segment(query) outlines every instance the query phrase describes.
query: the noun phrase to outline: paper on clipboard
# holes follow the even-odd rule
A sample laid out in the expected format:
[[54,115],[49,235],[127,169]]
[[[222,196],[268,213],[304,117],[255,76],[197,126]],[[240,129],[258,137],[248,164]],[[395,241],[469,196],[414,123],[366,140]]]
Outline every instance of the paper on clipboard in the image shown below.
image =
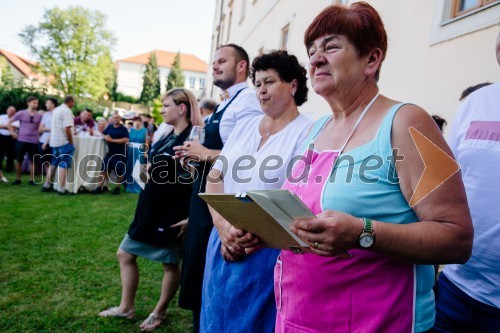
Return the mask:
[[261,239],[266,246],[281,249],[290,249],[296,253],[301,253],[303,249],[308,248],[308,244],[304,242],[288,229],[294,219],[301,217],[314,217],[314,214],[302,203],[298,197],[286,190],[261,190],[259,191],[249,191],[237,194],[209,194],[203,193],[198,195],[230,223],[236,227],[255,234]]
[[252,191],[246,193],[251,199],[257,203],[283,227],[283,229],[303,247],[307,247],[308,245],[289,229],[294,219],[301,217],[315,217],[313,213],[306,207],[298,197],[287,190],[264,190],[260,191]]

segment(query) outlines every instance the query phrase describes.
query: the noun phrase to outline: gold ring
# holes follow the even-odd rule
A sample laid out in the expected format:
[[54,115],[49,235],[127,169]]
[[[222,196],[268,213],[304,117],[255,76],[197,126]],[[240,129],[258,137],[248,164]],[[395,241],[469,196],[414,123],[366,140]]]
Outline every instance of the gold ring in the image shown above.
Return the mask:
[[318,249],[319,244],[317,243],[319,242],[314,242],[313,244],[313,248],[316,249]]

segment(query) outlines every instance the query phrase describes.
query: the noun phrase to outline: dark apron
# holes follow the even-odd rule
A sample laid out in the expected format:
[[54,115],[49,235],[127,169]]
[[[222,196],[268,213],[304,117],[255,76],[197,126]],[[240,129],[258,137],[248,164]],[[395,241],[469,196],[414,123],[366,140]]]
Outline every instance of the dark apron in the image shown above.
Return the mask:
[[[181,274],[181,285],[179,297],[179,303],[180,307],[194,311],[195,318],[198,316],[201,308],[201,297],[203,276],[205,264],[206,251],[211,231],[213,226],[213,222],[206,203],[197,194],[205,192],[206,182],[207,176],[213,163],[203,161],[197,169],[198,174],[194,183],[193,188],[189,213],[189,221],[187,230],[184,241],[184,250]],[[235,94],[224,108],[219,111],[215,110],[204,127],[205,133],[205,139],[203,144],[206,148],[214,150],[221,150],[223,146],[219,131],[219,125],[224,113],[231,104],[244,88]]]

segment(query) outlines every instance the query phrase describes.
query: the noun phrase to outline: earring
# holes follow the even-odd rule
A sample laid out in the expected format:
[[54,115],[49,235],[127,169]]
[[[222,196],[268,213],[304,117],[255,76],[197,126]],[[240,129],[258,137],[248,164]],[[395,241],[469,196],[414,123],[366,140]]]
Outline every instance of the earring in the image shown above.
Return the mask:
[[293,97],[295,93],[293,91],[291,94],[292,98]]

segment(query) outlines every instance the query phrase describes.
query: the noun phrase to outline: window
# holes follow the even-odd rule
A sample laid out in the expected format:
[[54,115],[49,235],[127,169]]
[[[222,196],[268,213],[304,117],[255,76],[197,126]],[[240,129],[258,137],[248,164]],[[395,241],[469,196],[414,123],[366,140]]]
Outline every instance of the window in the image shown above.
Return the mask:
[[230,11],[229,16],[228,26],[227,33],[226,43],[228,43],[230,36],[231,29],[232,15],[232,11]]
[[221,43],[225,43],[223,41],[224,30],[225,16],[226,15],[223,15],[220,22],[219,38]]
[[430,45],[434,45],[455,38],[483,29],[498,25],[498,19],[500,16],[500,0],[435,0],[431,34],[430,37]]
[[286,50],[288,41],[290,24],[287,24],[286,26],[282,28],[281,34],[281,38],[280,49],[282,50]]
[[195,86],[196,79],[195,77],[190,77],[189,79],[190,87],[192,90]]
[[240,0],[241,2],[241,11],[239,23],[240,24],[242,23],[245,17],[246,5],[246,0]]
[[204,89],[205,87],[205,78],[199,78],[199,89]]
[[472,11],[479,8],[490,4],[496,1],[494,0],[454,0],[453,6],[452,9],[453,10],[452,17],[456,17]]

